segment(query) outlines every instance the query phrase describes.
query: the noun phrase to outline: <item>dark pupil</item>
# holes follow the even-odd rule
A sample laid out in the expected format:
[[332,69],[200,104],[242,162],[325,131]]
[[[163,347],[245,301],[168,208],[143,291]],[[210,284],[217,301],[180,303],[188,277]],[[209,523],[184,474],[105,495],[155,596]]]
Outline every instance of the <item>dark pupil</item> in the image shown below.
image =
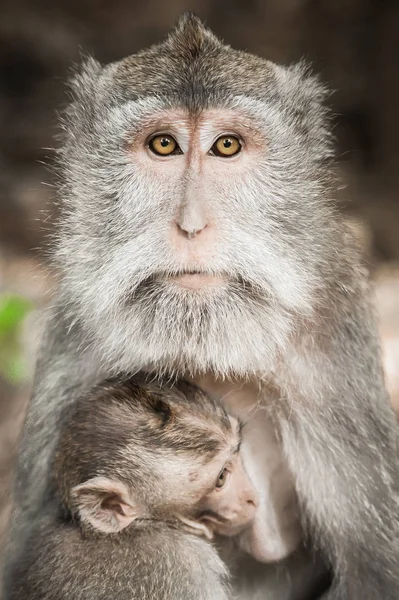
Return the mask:
[[161,145],[162,147],[166,147],[170,144],[170,140],[167,138],[162,138],[161,143]]
[[225,148],[230,148],[232,144],[232,141],[229,139],[225,139],[223,144]]

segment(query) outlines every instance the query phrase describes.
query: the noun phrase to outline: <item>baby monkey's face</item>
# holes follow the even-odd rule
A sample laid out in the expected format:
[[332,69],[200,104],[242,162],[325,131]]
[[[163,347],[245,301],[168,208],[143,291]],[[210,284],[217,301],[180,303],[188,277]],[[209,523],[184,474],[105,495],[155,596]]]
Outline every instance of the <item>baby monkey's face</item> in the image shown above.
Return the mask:
[[[90,420],[88,427],[91,432],[95,426],[102,434],[97,438],[97,445],[104,442],[104,431],[111,431],[111,417],[115,420],[114,452],[110,455],[109,449],[96,448],[93,436],[84,443],[93,453],[92,462],[99,468],[92,468],[95,476],[73,487],[70,493],[74,512],[78,514],[81,522],[105,533],[116,533],[138,520],[180,523],[193,533],[212,539],[215,534],[229,536],[236,535],[252,523],[257,505],[257,496],[244,468],[240,454],[242,428],[237,419],[227,415],[222,406],[216,405],[197,388],[182,382],[179,389],[173,388],[167,392],[156,387],[116,388],[112,390],[111,401],[104,396],[97,400],[97,420]],[[123,402],[117,405],[113,404],[112,398],[116,393]],[[137,397],[134,402],[129,400],[129,393]],[[128,432],[123,443],[122,428]],[[100,461],[105,455],[107,460]]]
[[231,434],[226,440],[226,446],[207,464],[202,466],[198,478],[200,499],[187,508],[188,517],[181,513],[177,515],[186,525],[209,539],[215,534],[227,536],[235,536],[251,524],[254,518],[258,501],[256,493],[247,475],[240,455],[241,429],[236,419],[230,417],[232,427]]

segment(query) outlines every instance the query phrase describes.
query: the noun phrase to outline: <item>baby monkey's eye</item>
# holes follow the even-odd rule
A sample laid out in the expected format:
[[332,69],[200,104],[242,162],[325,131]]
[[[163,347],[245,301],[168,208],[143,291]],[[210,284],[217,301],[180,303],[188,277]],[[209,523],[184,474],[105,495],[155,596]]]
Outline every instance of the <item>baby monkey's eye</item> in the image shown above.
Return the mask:
[[211,153],[217,156],[222,157],[229,157],[233,156],[237,154],[241,151],[242,147],[240,140],[234,136],[220,136],[213,145],[211,149]]
[[155,155],[165,156],[173,154],[180,154],[181,151],[176,141],[172,136],[168,135],[155,135],[148,143],[149,148]]
[[227,468],[224,468],[220,473],[216,482],[216,483],[215,487],[219,489],[223,488],[224,484],[225,485],[229,472]]

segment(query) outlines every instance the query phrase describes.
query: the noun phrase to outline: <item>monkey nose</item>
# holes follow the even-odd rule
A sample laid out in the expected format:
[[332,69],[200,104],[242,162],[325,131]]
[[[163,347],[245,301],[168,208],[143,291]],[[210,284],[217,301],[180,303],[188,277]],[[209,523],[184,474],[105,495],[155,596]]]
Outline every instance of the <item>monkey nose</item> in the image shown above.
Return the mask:
[[205,229],[206,229],[207,225],[206,223],[201,227],[193,228],[188,226],[183,223],[177,223],[177,226],[179,233],[185,237],[190,240],[195,238],[196,237]]
[[198,198],[188,198],[186,204],[182,206],[177,217],[176,222],[177,228],[180,234],[189,239],[192,239],[196,237],[207,228],[208,222],[206,212]]
[[257,508],[259,501],[258,497],[254,489],[249,489],[245,495],[244,498],[244,502],[250,507]]

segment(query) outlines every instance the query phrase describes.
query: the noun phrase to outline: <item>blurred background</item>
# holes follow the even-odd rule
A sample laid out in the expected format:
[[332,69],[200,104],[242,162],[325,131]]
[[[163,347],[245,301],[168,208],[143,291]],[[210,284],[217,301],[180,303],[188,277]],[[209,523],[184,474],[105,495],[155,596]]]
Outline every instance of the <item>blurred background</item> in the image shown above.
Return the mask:
[[36,344],[40,331],[40,310],[50,302],[53,276],[46,263],[46,239],[52,230],[53,215],[51,205],[54,192],[51,171],[57,126],[56,111],[62,108],[67,99],[64,84],[72,64],[78,62],[82,52],[91,53],[102,62],[117,60],[161,39],[184,9],[194,10],[227,43],[284,64],[306,57],[334,91],[330,101],[334,109],[338,159],[342,174],[342,207],[363,243],[365,258],[375,281],[387,378],[394,405],[399,409],[399,33],[399,0],[216,0],[115,0],[111,3],[104,0],[1,0],[0,37],[0,537],[9,515],[7,496],[11,464],[31,383]]

